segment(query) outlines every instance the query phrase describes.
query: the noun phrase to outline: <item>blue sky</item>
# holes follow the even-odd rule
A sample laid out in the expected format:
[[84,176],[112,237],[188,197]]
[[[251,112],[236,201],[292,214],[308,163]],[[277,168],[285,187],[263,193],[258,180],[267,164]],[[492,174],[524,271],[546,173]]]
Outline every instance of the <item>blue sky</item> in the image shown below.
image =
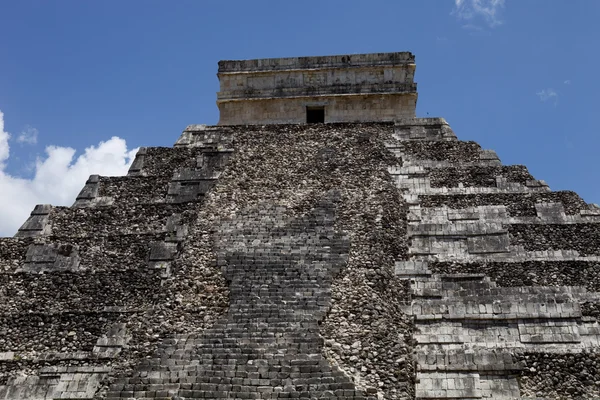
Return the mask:
[[476,140],[485,148],[495,149],[505,164],[526,164],[536,178],[546,180],[554,190],[576,190],[586,201],[600,203],[600,176],[599,172],[600,126],[597,121],[600,86],[599,75],[600,1],[490,0],[354,1],[350,0],[260,1],[152,1],[148,0],[58,1],[5,0],[0,3],[0,108],[5,126],[0,131],[0,209],[0,234],[12,234],[15,224],[22,222],[35,203],[69,204],[89,173],[116,174],[125,172],[134,148],[141,146],[171,146],[186,125],[194,123],[216,124],[217,61],[231,59],[403,51],[412,51],[416,56],[419,97],[417,115],[445,117],[461,140]]

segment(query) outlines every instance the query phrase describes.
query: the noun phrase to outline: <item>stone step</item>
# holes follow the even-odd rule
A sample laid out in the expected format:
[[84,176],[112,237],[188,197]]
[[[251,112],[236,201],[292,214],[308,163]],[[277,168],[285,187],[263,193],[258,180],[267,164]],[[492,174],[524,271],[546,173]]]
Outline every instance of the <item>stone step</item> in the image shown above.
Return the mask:
[[[577,320],[562,320],[538,320],[514,321],[507,323],[484,324],[481,320],[476,324],[466,320],[451,322],[437,322],[425,324],[417,324],[418,333],[414,334],[420,349],[424,346],[448,346],[452,345],[492,347],[497,348],[522,348],[529,344],[557,344],[582,343],[582,332],[589,333],[597,340],[596,329],[588,330],[583,328]],[[435,348],[434,353],[441,349]]]
[[182,147],[177,148],[165,147],[146,147],[139,150],[134,161],[131,166],[127,176],[146,176],[165,177],[170,180],[175,172],[185,166],[197,166],[196,160],[205,150],[200,148]]
[[564,286],[530,286],[508,287],[499,287],[491,286],[487,288],[475,289],[464,287],[469,290],[458,290],[452,295],[466,297],[470,296],[485,297],[489,296],[493,297],[514,296],[516,300],[525,299],[537,299],[542,302],[568,302],[572,301],[579,296],[584,296],[588,293],[584,287]]
[[74,207],[87,207],[105,204],[143,204],[160,203],[164,202],[170,177],[165,175],[163,176],[98,176],[97,182],[93,182],[93,178],[88,179],[86,185],[77,197]]
[[481,281],[475,280],[456,281],[444,282],[440,280],[436,280],[434,275],[433,279],[425,280],[420,280],[414,279],[411,285],[411,293],[417,297],[428,297],[432,296],[437,297],[445,297],[457,295],[467,295],[471,293],[475,295],[478,293],[485,293],[489,290],[496,287],[496,284],[487,278]]
[[415,399],[478,399],[482,398],[482,394],[480,384],[479,374],[475,373],[439,372],[430,372],[426,373],[419,373],[417,377],[417,383],[415,389]]
[[528,185],[522,185],[518,183],[498,183],[493,187],[470,186],[444,187],[438,187],[432,186],[430,177],[425,175],[413,176],[401,175],[397,174],[392,177],[397,188],[402,189],[408,189],[408,193],[403,196],[410,205],[419,205],[418,201],[415,201],[415,196],[444,196],[448,195],[452,196],[469,195],[479,196],[484,195],[525,195],[535,193],[549,193],[550,189],[544,185],[535,185],[531,183]]
[[510,253],[510,237],[506,231],[487,234],[482,233],[478,234],[463,235],[459,234],[451,235],[428,235],[414,236],[410,237],[410,243],[409,254],[412,256],[422,257],[427,256],[448,256],[455,259],[458,256],[465,258],[470,255],[477,256],[486,256],[488,257]]
[[458,140],[456,141],[404,141],[398,146],[402,149],[403,159],[412,160],[420,160],[449,161],[454,163],[469,162],[491,159],[497,159],[497,156],[492,157],[492,152],[488,150],[482,150],[481,146],[475,142],[463,141]]
[[416,386],[416,399],[470,399],[489,398],[507,400],[512,400],[521,398],[520,393],[519,384],[515,376],[510,374],[498,375],[492,375],[476,373],[446,372],[431,372],[427,371],[417,375],[418,382]]
[[590,296],[584,285],[587,285],[593,291],[597,287],[594,281],[600,263],[600,259],[560,260],[518,259],[512,259],[491,261],[487,260],[477,261],[473,260],[453,261],[432,261],[428,266],[433,273],[446,273],[461,272],[465,273],[484,272],[491,275],[501,288],[495,288],[488,293],[493,295],[508,295],[514,291],[525,293],[544,293],[549,292],[572,294],[576,298]]
[[446,121],[442,118],[429,118],[427,119],[415,118],[413,122],[405,121],[397,122],[394,128],[394,132],[393,136],[397,141],[414,140],[457,140],[456,136]]
[[16,272],[46,272],[59,271],[76,272],[108,265],[114,265],[115,254],[119,254],[126,249],[128,257],[120,260],[120,267],[124,269],[135,268],[148,265],[148,253],[151,243],[157,240],[162,240],[163,234],[125,234],[94,237],[67,237],[48,236],[45,241],[46,244],[35,243],[28,246],[25,256],[25,262]]
[[57,207],[47,204],[41,204],[35,206],[29,217],[19,229],[15,235],[15,237],[33,237],[45,235],[49,234],[48,222],[50,213]]
[[418,366],[418,371],[453,371],[489,373],[490,374],[520,371],[524,367],[508,351],[498,350],[494,351],[484,350],[468,350],[462,349],[446,350],[429,348],[421,346],[417,350],[415,355]]
[[554,250],[558,249],[567,250],[576,250],[581,256],[600,256],[600,230],[596,223],[584,223],[578,224],[526,225],[510,225],[508,228],[511,238],[511,244],[521,246],[527,251],[533,251]]
[[218,149],[221,151],[229,151],[233,144],[235,133],[231,128],[224,126],[209,126],[202,124],[194,124],[186,127],[174,145],[174,148],[190,148],[213,149]]
[[447,223],[421,223],[414,225],[408,225],[408,229],[407,233],[409,237],[424,236],[465,236],[463,237],[473,236],[494,235],[506,233],[507,231],[506,227],[501,223],[489,221],[459,221],[461,222]]
[[429,168],[429,176],[431,180],[432,187],[458,187],[461,183],[463,186],[478,187],[500,187],[507,184],[517,184],[525,186],[531,181],[535,180],[524,165],[492,166],[487,165],[483,166],[466,165],[468,166],[454,165],[438,168]]
[[523,303],[522,302],[516,303],[510,301],[502,302],[497,302],[481,303],[477,301],[452,301],[440,300],[438,304],[434,304],[438,300],[428,300],[425,304],[415,303],[412,306],[412,312],[417,321],[440,320],[504,320],[527,319],[568,319],[581,317],[581,312],[577,303],[547,304],[540,304],[539,302]]
[[497,299],[502,296],[513,296],[519,299],[526,300],[536,299],[541,302],[570,302],[580,298],[587,298],[589,294],[585,288],[577,286],[559,286],[555,287],[547,286],[535,286],[499,287],[487,277],[485,281],[443,282],[435,279],[436,275],[433,275],[433,279],[425,280],[414,279],[412,286],[412,290],[421,290],[426,289],[439,291],[441,295],[449,297],[459,296],[460,298],[470,297]]
[[439,279],[445,284],[455,284],[476,283],[480,283],[478,282],[484,283],[485,279],[489,280],[484,273],[455,273],[453,274],[441,274],[434,276]]
[[417,201],[418,205],[422,208],[437,208],[445,206],[452,210],[459,210],[482,206],[505,206],[509,217],[534,217],[538,216],[538,211],[535,206],[538,203],[562,203],[565,211],[566,215],[580,215],[582,210],[590,210],[590,206],[574,192],[564,191],[555,191],[557,192],[537,193],[489,193],[467,194],[453,194],[449,193],[443,194],[419,195]]
[[77,208],[55,207],[49,215],[47,230],[50,235],[60,237],[84,237],[95,238],[99,236],[113,236],[133,234],[144,234],[165,232],[170,218],[192,208],[191,204],[181,205],[162,203],[144,203],[132,204],[120,203],[115,205],[96,206],[92,208]]

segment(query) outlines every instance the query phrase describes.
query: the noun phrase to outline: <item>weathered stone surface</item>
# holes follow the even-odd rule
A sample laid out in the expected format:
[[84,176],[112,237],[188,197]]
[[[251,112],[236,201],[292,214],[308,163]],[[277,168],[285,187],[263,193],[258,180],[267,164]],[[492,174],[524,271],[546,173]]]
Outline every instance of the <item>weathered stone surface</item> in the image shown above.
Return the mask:
[[[0,350],[13,355],[0,361],[0,394],[2,398],[91,398],[101,394],[104,386],[154,352],[165,332],[183,332],[208,325],[223,311],[226,295],[219,271],[211,266],[214,262],[206,222],[197,221],[198,202],[175,205],[166,204],[168,186],[176,170],[195,166],[204,149],[144,149],[141,155],[146,160],[137,163],[135,176],[120,178],[92,177],[74,208],[55,208],[44,210],[47,228],[35,239],[2,239],[7,245],[2,247],[3,267],[0,279]],[[168,274],[155,263],[170,263]],[[196,295],[200,287],[212,287],[211,291]],[[55,368],[50,379],[44,368]],[[110,198],[111,202],[98,202],[98,197]],[[165,252],[155,250],[165,248],[170,249]]]
[[[404,113],[414,105],[410,101],[394,108],[393,122],[227,126],[189,125],[172,148],[141,148],[126,178],[91,176],[72,207],[37,206],[15,238],[0,238],[0,399],[55,399],[322,398],[357,399],[594,398],[600,396],[600,253],[600,210],[571,192],[552,192],[544,181],[535,180],[523,166],[503,166],[495,153],[472,142],[461,142],[442,118],[405,118]],[[298,102],[285,96],[294,94],[306,99],[367,91],[357,115],[347,101],[343,113],[331,107],[329,117],[389,120],[381,95],[417,99],[400,81],[412,84],[412,54],[381,55],[225,62],[221,66],[221,105],[237,102],[247,115],[222,114],[222,123],[238,118],[297,119]],[[372,71],[392,74],[392,84],[380,84],[376,75],[358,84],[327,79],[366,76]],[[297,79],[317,79],[327,67],[332,71],[321,88],[304,87]],[[266,92],[279,96],[276,110],[268,115]],[[250,101],[259,104],[257,114],[248,113]],[[268,80],[286,75],[290,79],[284,83]],[[237,90],[238,77],[249,92]]]
[[385,121],[414,117],[417,97],[414,75],[415,67],[413,54],[407,53],[379,53],[373,54],[232,61],[219,61],[220,90],[217,95],[220,114],[219,125],[288,123],[297,124],[307,122],[307,107],[322,107],[325,122]]
[[559,249],[576,250],[581,256],[592,255],[600,255],[600,248],[598,244],[600,241],[600,230],[598,224],[554,224],[550,225],[535,225],[531,226],[517,225],[511,225],[509,229],[513,239],[512,243],[516,245],[521,245],[527,250],[550,250]]
[[402,142],[399,146],[402,152],[407,158],[437,161],[446,161],[454,163],[463,162],[461,163],[475,162],[481,160],[481,149],[480,145],[474,142],[452,141],[412,141]]
[[306,213],[315,207],[324,193],[333,189],[340,190],[340,199],[337,208],[337,225],[347,233],[352,243],[348,264],[332,282],[332,299],[331,310],[321,325],[325,342],[324,353],[328,359],[353,377],[355,384],[369,393],[380,393],[387,398],[404,398],[412,389],[412,364],[409,344],[407,340],[411,327],[400,307],[393,299],[406,297],[407,286],[392,276],[393,262],[397,255],[407,250],[401,236],[404,232],[402,199],[385,173],[388,163],[395,162],[383,145],[383,140],[392,133],[392,124],[341,124],[320,127],[280,126],[245,128],[236,138],[236,151],[231,163],[210,197],[215,198],[225,214],[240,214],[240,208],[272,203],[284,207],[288,213]]
[[[397,262],[395,274],[411,283],[412,300],[406,311],[414,315],[417,371],[416,398],[514,398],[530,396],[544,398],[590,398],[597,395],[599,385],[591,373],[572,374],[566,369],[567,379],[562,379],[563,364],[553,360],[593,360],[597,358],[600,335],[598,297],[598,275],[596,251],[600,241],[596,236],[600,231],[594,210],[571,192],[551,192],[542,181],[535,181],[524,169],[484,164],[489,160],[498,161],[491,153],[483,154],[475,144],[456,142],[451,138],[429,134],[429,139],[395,136],[400,141],[387,144],[393,153],[403,161],[403,167],[390,169],[409,204],[407,233],[410,241],[409,260]],[[530,365],[533,358],[536,368]]]
[[486,194],[466,194],[444,195],[423,195],[419,196],[419,203],[424,207],[439,207],[444,205],[450,208],[459,209],[471,207],[490,205],[506,205],[509,216],[537,216],[535,204],[539,202],[554,202],[558,201],[562,203],[567,215],[571,215],[578,214],[589,207],[575,192],[559,191],[548,193],[508,193]]
[[524,166],[516,165],[512,166],[471,166],[462,168],[458,167],[454,167],[440,168],[430,171],[431,187],[457,187],[461,184],[468,187],[471,186],[494,187],[497,185],[497,178],[501,177],[510,182],[515,182],[525,184],[533,178]]
[[30,216],[27,220],[19,229],[15,237],[34,237],[48,232],[47,226],[48,220],[48,216],[52,210],[53,207],[50,205],[36,205]]

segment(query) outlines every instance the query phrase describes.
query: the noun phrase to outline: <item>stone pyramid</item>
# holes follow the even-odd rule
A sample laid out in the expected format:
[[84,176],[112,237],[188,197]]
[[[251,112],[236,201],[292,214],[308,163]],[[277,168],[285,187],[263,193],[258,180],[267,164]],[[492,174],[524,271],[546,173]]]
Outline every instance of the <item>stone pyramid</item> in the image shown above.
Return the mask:
[[172,148],[141,148],[126,177],[91,176],[71,207],[36,206],[14,238],[0,238],[0,399],[263,399],[286,398],[327,399],[600,399],[600,209],[571,192],[555,192],[521,166],[504,166],[493,151],[458,139],[443,118],[415,118],[416,92],[414,55],[408,53],[374,54],[219,62],[219,126],[189,125]]

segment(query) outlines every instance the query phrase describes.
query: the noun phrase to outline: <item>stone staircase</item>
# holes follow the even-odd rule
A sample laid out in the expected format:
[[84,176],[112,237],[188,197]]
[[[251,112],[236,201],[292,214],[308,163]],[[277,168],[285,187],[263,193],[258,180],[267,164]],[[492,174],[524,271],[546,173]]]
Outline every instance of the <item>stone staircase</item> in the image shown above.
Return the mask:
[[333,231],[334,209],[332,202],[326,202],[303,218],[289,220],[281,210],[265,208],[241,212],[239,217],[224,223],[218,231],[218,262],[230,284],[230,308],[226,315],[200,335],[178,338],[163,344],[156,355],[138,368],[131,377],[120,378],[107,392],[107,399],[132,398],[141,399],[170,398],[323,398],[368,399],[368,394],[355,388],[354,381],[322,356],[323,339],[319,333],[319,325],[329,305],[332,278],[346,262],[349,240]]

